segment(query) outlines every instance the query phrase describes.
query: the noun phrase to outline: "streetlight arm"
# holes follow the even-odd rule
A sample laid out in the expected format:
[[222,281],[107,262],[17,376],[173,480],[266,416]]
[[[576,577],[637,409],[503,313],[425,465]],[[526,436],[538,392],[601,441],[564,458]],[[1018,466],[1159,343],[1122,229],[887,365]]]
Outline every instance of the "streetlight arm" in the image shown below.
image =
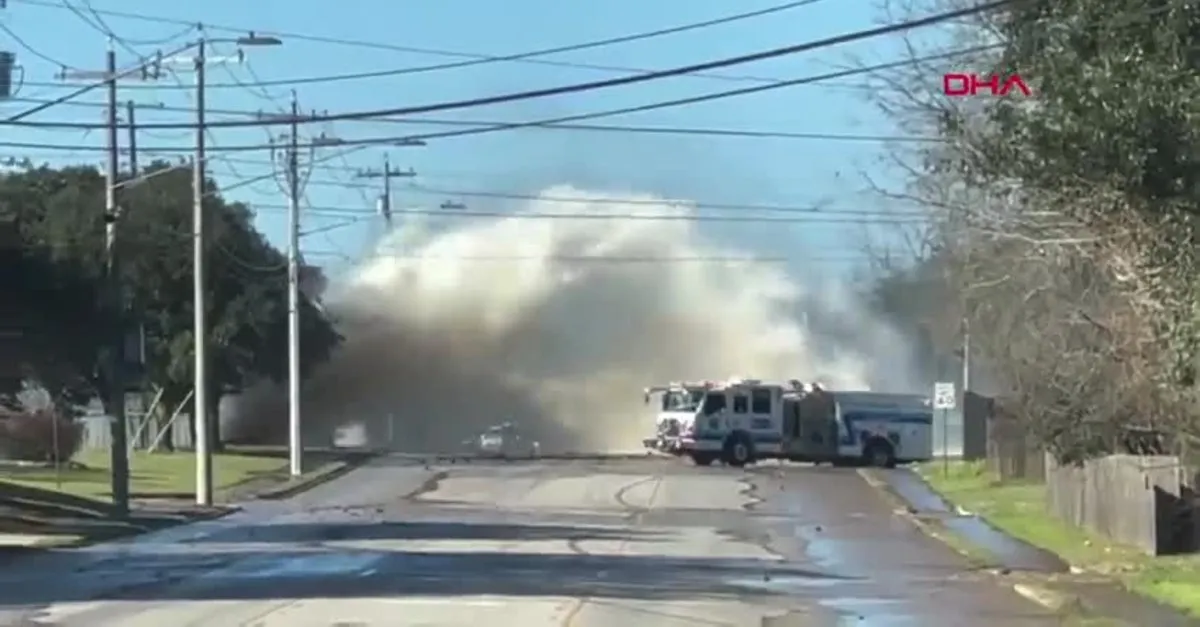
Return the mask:
[[282,45],[282,40],[276,37],[271,36],[257,35],[254,31],[250,31],[246,36],[235,38],[234,43],[243,46],[273,46]]

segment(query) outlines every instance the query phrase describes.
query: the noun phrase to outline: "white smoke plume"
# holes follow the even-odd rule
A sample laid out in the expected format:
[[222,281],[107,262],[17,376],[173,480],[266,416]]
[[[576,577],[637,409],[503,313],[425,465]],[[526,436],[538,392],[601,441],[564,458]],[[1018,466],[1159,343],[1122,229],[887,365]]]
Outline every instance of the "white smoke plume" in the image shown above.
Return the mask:
[[[563,217],[614,214],[687,215],[695,210],[685,204],[646,196],[618,196],[556,186],[515,214],[498,218],[448,221],[445,229],[412,222],[390,234],[347,278],[334,281],[325,300],[347,341],[332,360],[304,383],[303,400],[305,430],[314,440],[325,439],[337,424],[365,422],[377,443],[387,438],[386,415],[394,415],[395,448],[408,451],[447,451],[488,425],[511,419],[542,442],[543,450],[634,450],[653,427],[652,413],[643,403],[642,388],[679,379],[725,379],[735,375],[754,378],[816,380],[834,388],[864,389],[879,380],[878,365],[870,358],[880,342],[901,346],[879,323],[869,320],[841,290],[804,290],[781,265],[743,260],[752,255],[719,247],[699,235],[697,221]],[[279,440],[286,431],[285,396],[275,389],[242,398],[229,436]],[[805,328],[803,310],[817,310],[834,319],[852,319],[859,331],[822,338]],[[555,202],[562,197],[585,198],[590,202]]]

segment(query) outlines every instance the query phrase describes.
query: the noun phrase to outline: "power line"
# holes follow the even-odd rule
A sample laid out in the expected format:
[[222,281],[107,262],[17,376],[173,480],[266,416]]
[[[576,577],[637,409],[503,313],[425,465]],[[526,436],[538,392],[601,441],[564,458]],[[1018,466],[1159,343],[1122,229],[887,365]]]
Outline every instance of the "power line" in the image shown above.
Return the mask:
[[484,134],[512,130],[534,128],[581,121],[677,107],[735,97],[812,83],[833,78],[840,78],[900,67],[914,63],[971,54],[997,47],[991,45],[930,55],[917,59],[910,59],[833,72],[770,84],[723,91],[623,108],[573,115],[522,123],[503,124],[491,127],[476,128],[411,135],[403,139],[411,141],[416,140],[423,141]]
[[[408,46],[386,43],[311,35],[302,33],[275,31],[259,28],[248,28],[225,25],[203,24],[210,30],[241,34],[250,31],[285,39],[398,52],[412,53],[472,60],[468,65],[477,65],[486,63],[509,62],[625,73],[642,73],[649,70],[639,68],[552,60],[536,58],[538,54],[547,55],[553,52],[536,51],[507,55],[493,55]],[[199,22],[180,19],[111,10],[94,9],[95,13],[125,19],[152,23],[182,25],[193,29]],[[690,76],[719,80],[749,82],[774,82],[774,78],[700,73],[694,73]],[[397,73],[425,72],[465,66],[461,63],[446,64],[402,69]],[[64,8],[61,4],[47,0],[11,0],[24,4],[56,9]],[[231,85],[215,85],[212,87],[234,87]],[[601,42],[591,42],[593,47],[599,46]]]
[[[816,3],[823,0],[799,0],[759,10],[731,15],[725,17],[633,34],[575,44],[542,49],[509,55],[431,65],[386,70],[263,81],[258,86],[295,86],[305,84],[324,83],[414,74],[462,68],[505,61],[512,61],[590,49],[649,39],[696,30],[777,13]],[[212,88],[240,86],[215,84],[207,86]]]
[[[307,123],[358,120],[390,116],[411,115],[482,106],[617,87],[781,57],[932,25],[992,10],[1012,3],[1017,0],[997,0],[989,3],[940,13],[870,29],[856,31],[819,40],[732,57],[635,75],[514,93],[410,107],[307,116],[301,121]],[[290,123],[286,121],[263,119],[253,120],[214,121],[207,124],[212,128],[243,127]],[[63,122],[29,123],[21,122],[17,125],[85,129],[100,128],[104,125]],[[141,126],[147,129],[167,129],[190,128],[189,124],[159,123]],[[760,90],[777,86],[773,84],[748,89]]]
[[[65,95],[8,117],[0,123],[4,125],[27,125],[31,124],[23,121],[23,119],[56,105],[69,101],[88,92],[108,84],[107,80],[81,86]],[[145,70],[145,63],[139,63],[138,65],[119,71],[108,80],[117,80]],[[107,125],[84,125],[82,129],[93,130],[100,128],[107,128]],[[188,49],[190,45],[175,50],[164,56],[172,56]],[[59,127],[63,128],[79,128],[81,127]]]
[[[480,198],[547,202],[551,203],[658,207],[669,206],[721,211],[737,211],[828,216],[842,215],[889,216],[903,215],[925,217],[926,213],[918,211],[890,212],[855,210],[831,210],[820,205],[798,206],[765,205],[736,203],[715,203],[668,199],[630,199],[581,197],[560,197],[487,190],[462,190],[434,188],[414,184],[404,188],[410,193],[471,198]],[[356,184],[339,181],[318,181],[314,183],[349,187]],[[672,218],[667,214],[666,220],[687,218]]]
[[[992,45],[949,51],[913,59],[900,60],[794,79],[772,84],[709,93],[697,96],[630,107],[526,122],[498,123],[492,126],[397,137],[372,138],[363,140],[342,140],[343,144],[364,146],[383,145],[402,141],[440,139],[522,129],[541,128],[567,128],[564,124],[580,121],[676,107],[812,83],[833,78],[841,78],[901,67],[911,64],[972,54],[997,47]],[[227,152],[263,150],[271,147],[265,145],[228,146],[218,149]],[[184,149],[169,147],[156,152],[178,152]],[[82,146],[77,150],[98,150],[98,147]],[[22,122],[26,126],[38,127],[42,123]],[[61,149],[72,150],[77,148],[59,145]],[[39,144],[27,144],[29,148],[38,148]],[[379,121],[402,122],[385,118]],[[22,147],[18,144],[6,144],[10,147]],[[43,149],[54,146],[42,144]],[[937,137],[927,141],[939,141]]]
[[[912,143],[940,143],[946,140],[935,137],[834,133],[813,133],[759,130],[715,129],[684,127],[654,127],[610,125],[532,125],[527,128],[553,130],[636,134],[704,136],[736,138],[866,142],[871,143],[897,142]],[[36,150],[49,150],[85,152],[98,152],[108,150],[101,146],[82,144],[56,144],[33,142],[0,142],[0,147]],[[352,139],[342,139],[341,144],[384,145],[402,140],[407,137],[388,136],[374,138]],[[231,152],[246,152],[270,149],[269,144],[250,144],[246,145],[214,146],[213,150]],[[182,153],[191,152],[192,148],[163,146],[140,148],[139,152],[154,153]],[[470,123],[469,127],[484,131],[498,130],[509,125],[504,123]]]
[[[393,215],[436,216],[454,219],[475,218],[498,218],[520,220],[568,220],[591,221],[605,220],[671,222],[703,222],[805,224],[913,224],[924,223],[928,218],[924,214],[863,210],[841,210],[821,212],[793,212],[805,215],[780,216],[707,215],[676,213],[635,213],[629,212],[589,213],[559,212],[531,212],[523,213],[496,211],[412,209],[393,209]],[[306,213],[324,214],[333,217],[375,217],[377,212],[367,209],[332,206],[310,206],[305,208]],[[289,209],[286,205],[263,203],[249,203],[255,210],[283,211]],[[587,204],[587,199],[541,199],[548,202]],[[635,206],[652,204],[613,200],[609,200],[606,204]],[[537,196],[514,195],[516,199],[539,200]],[[699,208],[711,208],[701,202],[691,206]],[[670,205],[666,200],[657,206]]]
[[[924,219],[926,214],[920,211],[886,211],[831,209],[818,205],[798,206],[703,202],[681,199],[631,199],[552,196],[491,190],[465,190],[430,187],[413,183],[403,189],[408,193],[452,197],[531,201],[572,204],[661,207],[670,206],[716,211],[738,211],[802,215],[814,218],[834,218],[839,221],[848,216],[885,218]],[[670,214],[653,215],[633,214],[543,214],[550,217],[591,219],[682,220],[697,219],[702,221],[753,222],[793,222],[798,220],[751,216],[694,216]],[[311,209],[327,213],[359,215],[376,215],[371,209],[324,206]],[[512,215],[507,213],[464,211],[429,211],[430,215],[497,217]],[[308,184],[353,189],[368,188],[372,186],[352,182],[336,180],[309,180]],[[125,186],[174,171],[174,166],[149,172],[120,186]],[[255,208],[286,209],[283,205],[266,205],[254,203]],[[274,174],[243,180],[248,183],[270,178]],[[412,210],[413,215],[420,215],[423,210]],[[267,166],[269,162],[249,162]],[[341,158],[345,154],[337,154],[333,158]],[[336,169],[336,165],[321,167]]]
[[71,67],[58,60],[43,53],[36,48],[32,46],[5,24],[0,23],[0,31],[6,34],[19,46],[27,52],[38,58],[61,68]]
[[[115,37],[114,31],[106,22],[90,0],[83,0],[84,7],[96,22],[92,23],[78,8],[71,4],[69,0],[60,0],[61,5],[74,13],[83,21],[90,26]],[[173,42],[196,30],[199,25],[193,24],[172,35],[157,39],[132,39],[125,36],[120,39],[127,45],[141,45],[146,46],[165,45]]]
[[[881,142],[889,141],[912,142],[943,142],[943,138],[914,136],[861,134],[815,133],[693,127],[625,125],[561,124],[537,124],[536,128],[577,131],[725,136],[732,137]],[[408,119],[378,118],[370,122],[406,125],[451,126],[466,127],[500,127],[515,123],[510,122],[479,120],[457,120],[441,118]],[[142,110],[192,113],[193,108],[164,105],[160,103],[139,105]],[[219,109],[209,107],[205,110],[210,113],[254,117],[263,115],[262,111]],[[105,108],[105,104],[97,102],[65,102],[60,105],[93,108]],[[48,102],[44,99],[14,97],[5,101],[38,104]],[[253,85],[246,85],[249,90]]]
[[778,256],[764,257],[697,255],[683,256],[588,255],[549,255],[545,256],[529,255],[477,255],[443,256],[381,252],[373,253],[356,257],[333,251],[317,251],[306,251],[306,255],[341,257],[350,261],[364,261],[380,259],[422,261],[473,262],[563,262],[586,263],[624,264],[716,263],[723,264],[763,263],[772,264],[792,262],[852,262],[871,261],[866,257],[782,257]]

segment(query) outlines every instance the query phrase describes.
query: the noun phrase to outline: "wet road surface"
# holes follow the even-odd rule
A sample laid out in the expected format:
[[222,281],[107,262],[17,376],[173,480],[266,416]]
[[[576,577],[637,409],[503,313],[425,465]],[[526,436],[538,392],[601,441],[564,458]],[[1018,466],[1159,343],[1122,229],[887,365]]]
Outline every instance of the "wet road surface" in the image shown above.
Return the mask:
[[872,627],[959,625],[1057,625],[1060,620],[1027,602],[986,573],[972,572],[960,556],[916,530],[851,469],[765,466],[748,471],[693,467],[671,460],[478,463],[431,468],[394,458],[385,458],[288,503],[254,503],[230,518],[172,530],[128,542],[31,558],[0,571],[0,625],[83,627],[338,627],[488,625],[524,627],[817,626],[854,625]]
[[860,472],[868,474],[908,505],[912,514],[932,520],[993,556],[997,563],[1008,569],[1031,573],[1064,573],[1069,571],[1069,565],[1060,557],[1001,532],[980,516],[950,506],[924,479],[911,469],[898,468],[890,470],[866,469]]

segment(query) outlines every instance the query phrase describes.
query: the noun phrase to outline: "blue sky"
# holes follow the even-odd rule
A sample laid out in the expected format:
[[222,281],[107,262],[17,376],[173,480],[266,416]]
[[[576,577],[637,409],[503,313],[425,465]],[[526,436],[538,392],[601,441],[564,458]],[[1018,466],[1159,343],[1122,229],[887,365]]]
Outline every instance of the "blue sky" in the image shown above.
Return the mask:
[[[861,170],[879,171],[883,145],[873,142],[648,135],[533,130],[439,140],[424,148],[391,148],[393,165],[418,171],[418,184],[438,190],[528,194],[552,184],[566,183],[608,190],[633,190],[714,203],[802,206],[829,202],[831,211],[883,209],[878,200],[862,192]],[[439,50],[501,55],[676,26],[781,4],[780,0],[654,2],[619,0],[589,4],[544,0],[406,2],[361,0],[346,3],[220,0],[174,6],[142,0],[92,0],[108,26],[128,41],[164,39],[185,30],[180,25],[110,16],[107,10],[207,24],[210,37],[232,35],[215,27],[300,34]],[[827,0],[776,14],[700,30],[545,58],[563,62],[658,69],[793,44],[875,26],[879,17],[874,0]],[[853,78],[682,107],[597,120],[597,124],[659,125],[827,133],[888,134],[896,130],[874,110]],[[621,73],[580,68],[506,62],[421,74],[296,86],[302,109],[336,111],[402,107],[608,78]],[[235,84],[426,65],[457,60],[450,57],[284,38],[282,47],[248,49],[248,65],[210,67],[209,119],[229,118],[215,110],[275,110],[287,104],[288,86],[254,89]],[[745,86],[752,83],[697,77],[682,77],[624,87],[430,115],[440,119],[521,121],[631,106]],[[98,71],[103,65],[106,36],[54,0],[10,0],[0,20],[35,50],[68,66]],[[714,237],[727,238],[759,254],[794,257],[800,267],[858,255],[863,245],[863,227],[843,224],[735,225],[705,224]],[[852,66],[856,57],[875,61],[899,58],[894,36],[718,71],[726,76],[790,79]],[[380,167],[385,150],[373,147],[330,162],[312,174],[306,197],[313,207],[369,209],[378,190],[346,187],[355,168]],[[3,49],[16,52],[26,80],[15,102],[0,104],[5,116],[31,105],[20,98],[52,98],[68,93],[53,77],[60,70],[0,32]],[[368,219],[305,238],[311,261],[338,262],[317,253],[359,254],[382,226],[377,219]],[[285,199],[273,180],[229,193],[259,209],[259,226],[276,243],[284,242]],[[170,77],[151,83],[124,82],[120,96],[147,106],[193,107],[193,96]],[[412,126],[366,121],[308,127],[307,133],[325,132],[345,139],[442,130],[434,126]],[[4,141],[102,146],[103,133],[62,130],[6,129]],[[211,168],[222,183],[269,172],[269,153],[238,153]],[[446,200],[464,201],[472,209],[496,209],[494,203],[447,193],[418,194],[397,181],[397,205],[434,207]],[[78,100],[94,106],[58,105],[31,120],[101,121],[101,91]],[[139,138],[144,162],[154,147],[186,148],[192,141],[188,131],[145,131]],[[0,157],[29,157],[39,161],[98,161],[102,153],[0,149]],[[215,131],[214,146],[261,143],[268,134],[258,128]],[[138,122],[191,121],[189,113],[141,108]],[[304,217],[307,230],[344,222],[345,218],[311,212]],[[177,47],[195,32],[168,44],[131,46],[142,54]],[[130,49],[118,47],[119,66],[137,61]],[[190,86],[191,72],[181,72],[178,79]],[[71,2],[90,18],[83,0]],[[228,45],[212,53],[232,53]]]

